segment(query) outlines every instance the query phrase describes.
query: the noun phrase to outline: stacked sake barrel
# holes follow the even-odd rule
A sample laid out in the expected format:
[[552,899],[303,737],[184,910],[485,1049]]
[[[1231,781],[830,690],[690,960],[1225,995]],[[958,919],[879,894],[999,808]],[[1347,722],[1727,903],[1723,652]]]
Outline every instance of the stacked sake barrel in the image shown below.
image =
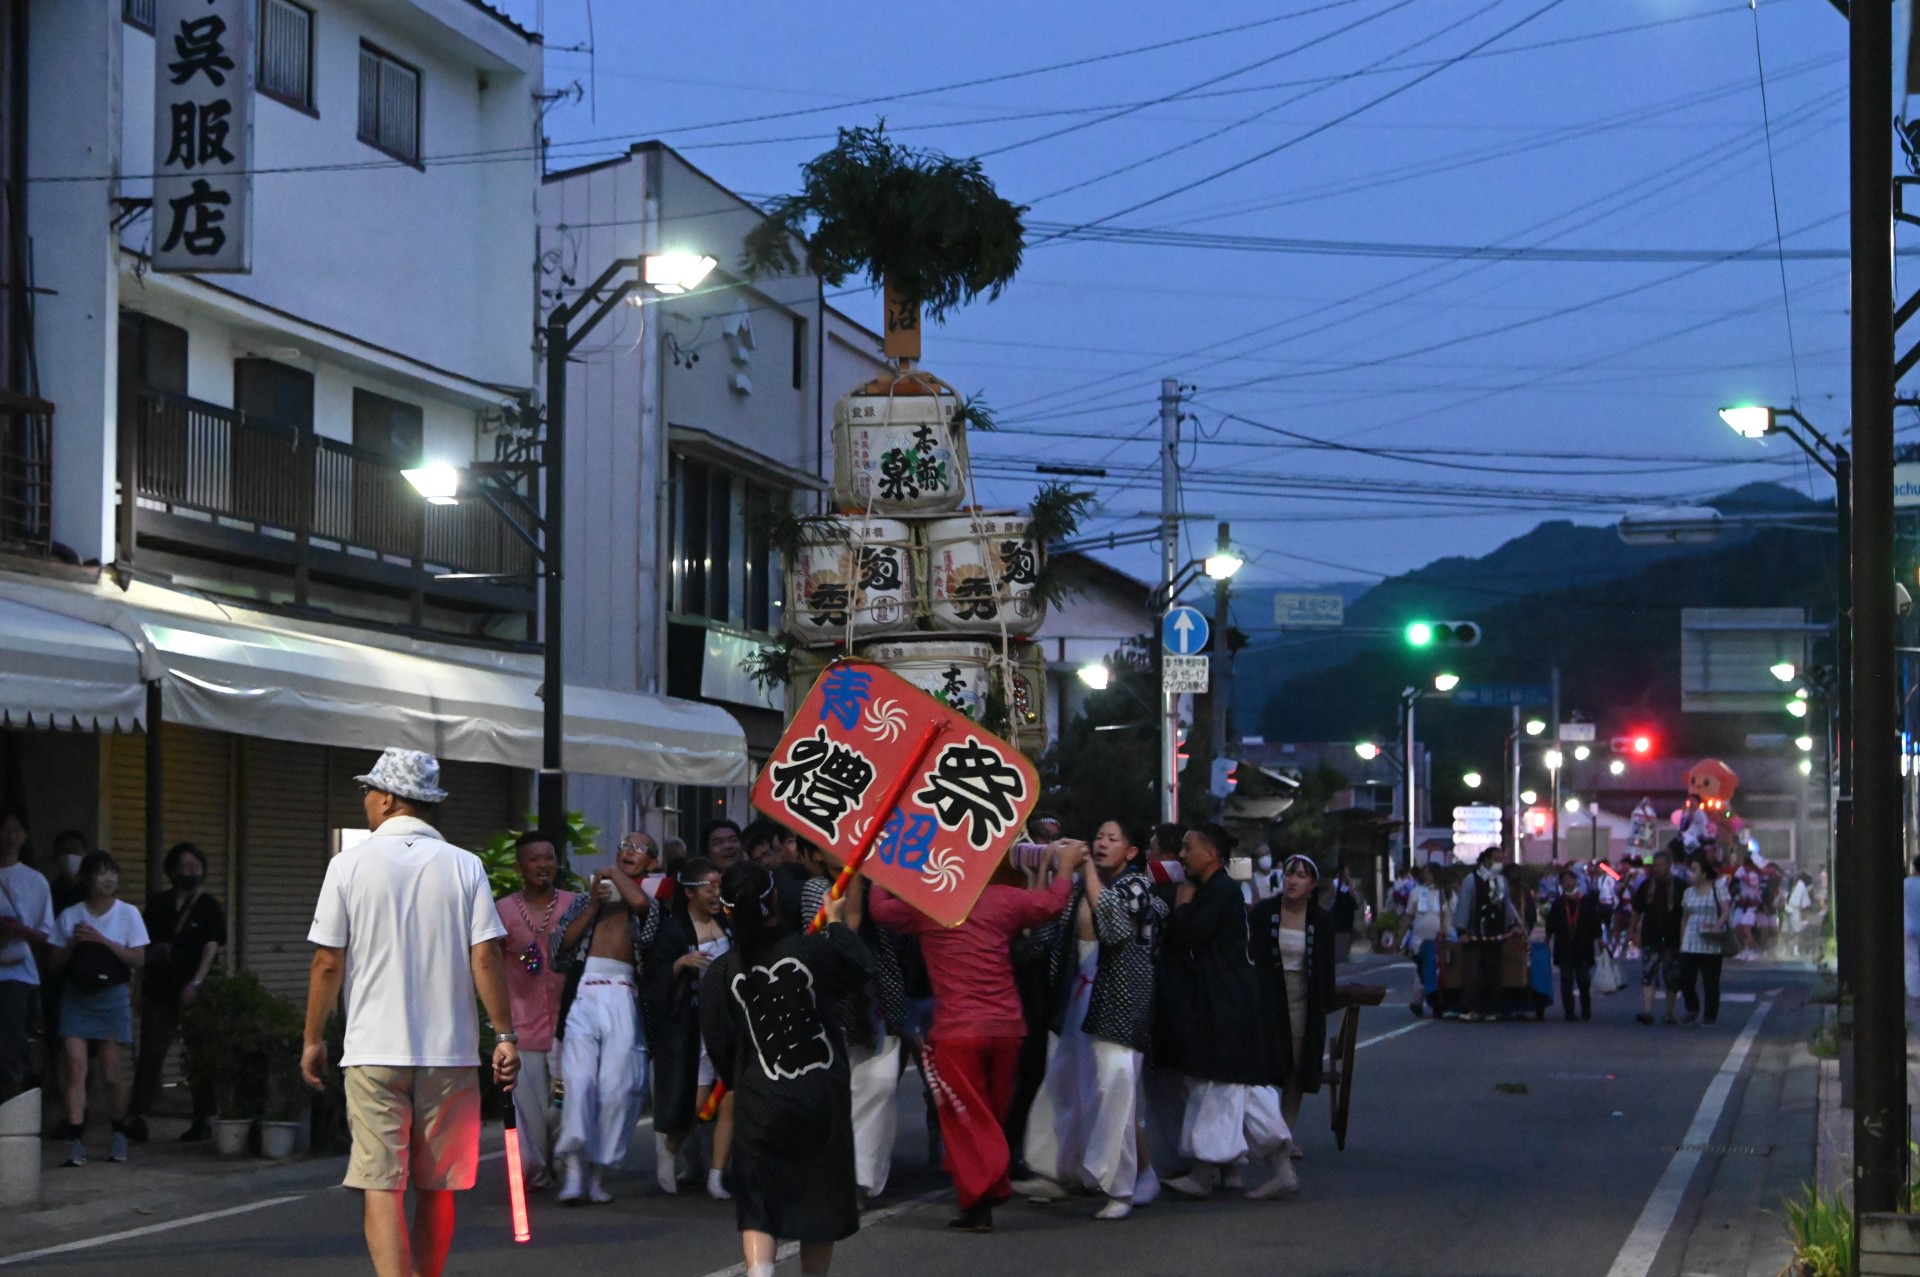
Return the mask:
[[[870,382],[837,402],[834,423],[835,468],[831,501],[839,517],[807,524],[787,566],[786,632],[803,648],[794,661],[792,706],[827,662],[844,651],[889,668],[937,698],[1002,732],[1020,748],[1037,756],[1045,742],[1044,658],[1029,639],[1045,619],[1045,605],[1036,590],[1046,548],[1029,535],[1029,515],[968,509],[969,463],[961,400],[949,385],[919,372]],[[990,703],[1006,701],[1005,720],[990,722]]]

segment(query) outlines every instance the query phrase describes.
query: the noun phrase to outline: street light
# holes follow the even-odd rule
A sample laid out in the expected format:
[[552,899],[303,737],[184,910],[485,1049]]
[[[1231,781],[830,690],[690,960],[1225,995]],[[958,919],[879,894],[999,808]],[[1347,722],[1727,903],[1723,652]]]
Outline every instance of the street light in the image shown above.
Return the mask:
[[1524,729],[1528,736],[1539,736],[1546,730],[1546,724],[1542,719],[1534,718],[1526,721]]
[[[717,266],[716,259],[688,251],[616,259],[573,299],[555,299],[544,320],[545,418],[543,435],[536,446],[503,461],[476,462],[463,470],[439,462],[403,471],[406,480],[429,504],[452,505],[469,496],[484,501],[502,515],[508,527],[528,545],[540,567],[544,588],[541,640],[543,650],[542,751],[538,774],[537,829],[558,840],[566,827],[564,752],[565,729],[564,616],[563,608],[567,378],[569,361],[585,338],[624,301],[642,302],[642,288],[662,297],[683,295],[698,287]],[[544,490],[537,509],[527,484],[534,469],[544,470]]]
[[1549,771],[1556,771],[1562,767],[1565,761],[1563,753],[1558,749],[1547,750],[1544,756],[1544,763]]
[[1769,407],[1750,405],[1720,408],[1719,414],[1723,421],[1738,434],[1750,440],[1758,440],[1775,430],[1775,410]]
[[1469,771],[1462,776],[1462,782],[1467,788],[1478,789],[1483,783],[1482,774],[1476,771]]
[[1804,718],[1809,714],[1807,701],[1795,699],[1787,702],[1785,706],[1787,713],[1796,718]]
[[643,281],[661,295],[670,296],[682,295],[697,287],[718,264],[713,257],[687,252],[674,252],[647,256],[643,266]]
[[1565,810],[1570,813],[1577,813],[1581,808],[1580,798],[1576,797],[1570,797],[1564,802]]
[[1442,673],[1434,676],[1433,685],[1436,690],[1443,693],[1450,692],[1456,689],[1461,681],[1458,675],[1450,673]]
[[1369,741],[1363,741],[1356,744],[1354,748],[1356,755],[1364,761],[1372,761],[1379,757],[1381,751],[1378,745]]
[[1612,775],[1617,776],[1623,775],[1627,770],[1627,766],[1624,760],[1615,758],[1609,764],[1609,771]]
[[445,463],[433,463],[422,467],[402,470],[402,475],[424,500],[435,505],[457,505],[462,479],[461,471]]
[[1527,806],[1531,806],[1538,802],[1538,795],[1536,791],[1529,789],[1520,792],[1519,797],[1522,803]]
[[1796,747],[1800,752],[1807,753],[1811,752],[1815,743],[1811,736],[1803,735],[1796,738],[1794,743]]
[[1812,774],[1813,766],[1811,759],[1803,758],[1798,762],[1798,769],[1803,776],[1809,776]]
[[1244,559],[1232,550],[1222,549],[1202,560],[1204,575],[1217,582],[1223,582],[1231,579],[1244,565]]
[[1794,680],[1798,672],[1797,666],[1791,662],[1783,661],[1770,666],[1770,673],[1779,681],[1783,683],[1789,683]]
[[1586,761],[1591,755],[1591,748],[1583,744],[1577,746],[1573,752],[1574,758],[1578,761]]
[[1080,666],[1076,672],[1080,681],[1093,691],[1104,691],[1109,687],[1111,680],[1111,670],[1105,662],[1092,662]]

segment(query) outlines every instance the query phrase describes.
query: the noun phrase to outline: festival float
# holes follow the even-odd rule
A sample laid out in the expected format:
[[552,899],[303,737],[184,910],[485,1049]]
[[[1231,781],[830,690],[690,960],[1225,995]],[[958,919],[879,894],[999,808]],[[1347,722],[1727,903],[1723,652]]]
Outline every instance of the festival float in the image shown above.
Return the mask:
[[755,274],[797,271],[796,238],[806,245],[806,266],[831,285],[862,276],[883,291],[885,373],[844,393],[833,408],[833,480],[827,510],[817,514],[769,513],[768,535],[786,562],[785,633],[748,663],[748,672],[764,687],[784,689],[790,714],[832,660],[849,655],[884,667],[1036,759],[1045,746],[1045,660],[1032,639],[1060,590],[1047,559],[1047,545],[1071,535],[1093,495],[1048,483],[1025,510],[987,509],[978,500],[969,456],[968,431],[993,428],[986,406],[920,366],[922,326],[981,296],[997,297],[1020,267],[1023,210],[999,196],[976,162],[898,146],[878,128],[841,130],[837,145],[805,166],[801,193],[778,200],[745,245]]

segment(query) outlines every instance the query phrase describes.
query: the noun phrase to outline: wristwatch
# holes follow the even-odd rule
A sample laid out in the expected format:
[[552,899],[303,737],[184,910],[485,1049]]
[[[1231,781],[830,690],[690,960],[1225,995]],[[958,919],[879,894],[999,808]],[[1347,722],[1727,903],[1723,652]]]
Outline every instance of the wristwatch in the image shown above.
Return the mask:
[[507,1043],[518,1045],[518,1033],[510,1031],[496,1034],[496,1041]]

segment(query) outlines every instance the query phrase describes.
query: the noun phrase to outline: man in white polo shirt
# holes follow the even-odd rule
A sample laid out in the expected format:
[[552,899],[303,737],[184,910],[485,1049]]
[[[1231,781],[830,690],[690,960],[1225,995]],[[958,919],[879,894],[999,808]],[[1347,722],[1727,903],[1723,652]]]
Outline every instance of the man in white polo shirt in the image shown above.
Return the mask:
[[[476,1177],[480,1120],[476,992],[500,1033],[491,1064],[497,1081],[510,1090],[520,1067],[505,975],[496,939],[505,935],[479,858],[446,843],[427,821],[445,798],[435,758],[419,751],[387,749],[369,774],[357,777],[372,838],[336,856],[327,869],[308,940],[318,947],[312,962],[301,1066],[307,1085],[320,1090],[326,1064],[324,1025],[346,984],[346,1027],[342,1060],[352,1148],[344,1186],[364,1192],[366,1241],[378,1277],[439,1277],[445,1262],[454,1226],[454,1192],[472,1188]],[[409,1186],[417,1195],[411,1232],[404,1202]]]

